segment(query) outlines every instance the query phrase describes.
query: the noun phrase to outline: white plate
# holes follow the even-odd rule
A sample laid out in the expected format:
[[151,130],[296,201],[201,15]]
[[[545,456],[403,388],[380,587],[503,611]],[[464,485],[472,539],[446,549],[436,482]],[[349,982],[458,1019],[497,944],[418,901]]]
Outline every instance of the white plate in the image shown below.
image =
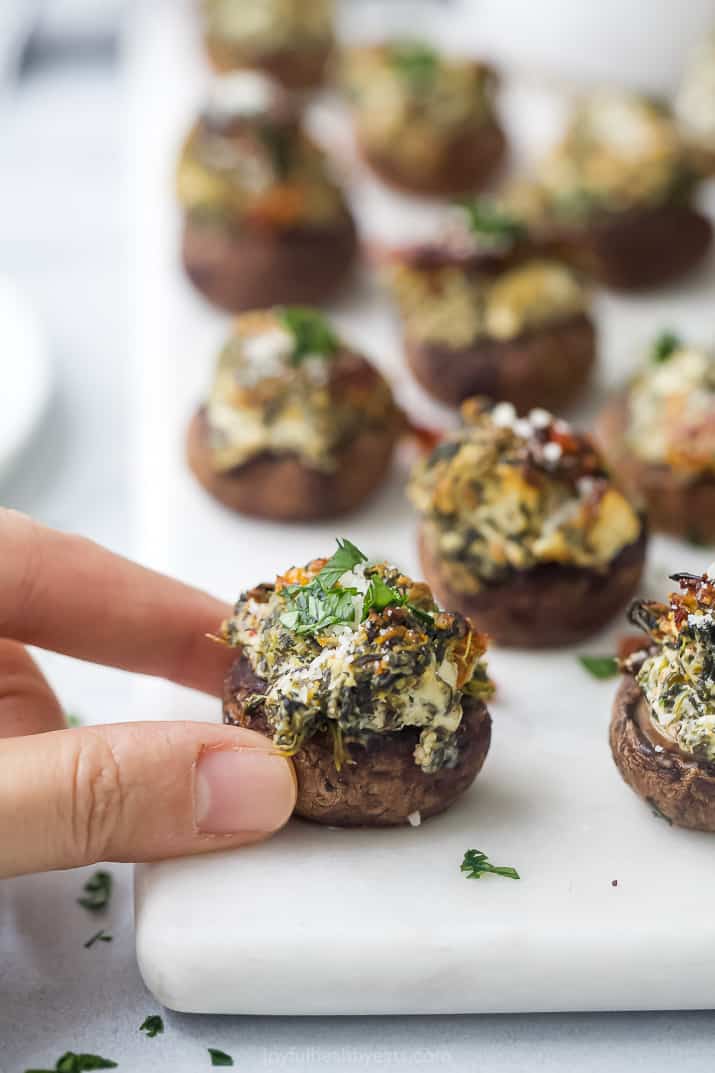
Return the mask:
[[0,276],[0,480],[4,479],[16,465],[22,451],[29,443],[45,414],[51,394],[52,379],[46,341],[39,318],[24,296],[10,280]]
[[[335,1014],[715,1007],[715,919],[706,904],[715,884],[715,844],[711,836],[669,828],[623,784],[609,755],[607,729],[614,682],[596,682],[578,665],[577,652],[612,653],[624,620],[578,649],[547,653],[493,652],[488,663],[497,684],[492,748],[483,772],[455,808],[413,830],[336,831],[296,822],[275,839],[249,850],[145,866],[138,874],[136,912],[138,959],[145,981],[161,1003],[193,1012]],[[331,551],[336,534],[350,537],[371,556],[386,556],[416,577],[415,519],[404,494],[404,474],[398,466],[372,503],[340,523],[284,526],[234,516],[206,496],[187,470],[183,455],[186,423],[209,382],[216,347],[229,323],[193,296],[177,265],[177,216],[171,200],[172,158],[202,75],[190,24],[177,16],[174,2],[142,6],[130,66],[133,84],[135,285],[137,306],[135,353],[136,464],[134,485],[140,520],[140,557],[231,600],[244,587],[273,576],[278,568]],[[599,294],[597,308],[602,337],[600,377],[589,405],[628,374],[635,345],[668,324],[697,337],[712,334],[713,263],[686,283],[640,301]],[[424,422],[444,417],[405,373],[397,327],[385,299],[365,280],[333,312],[342,331],[372,355],[393,381],[402,403]],[[218,701],[150,682],[132,709],[166,718],[221,719]],[[664,592],[668,571],[705,568],[712,553],[660,538],[653,541],[647,585]],[[505,101],[507,120],[520,141],[548,129],[547,102],[516,86]],[[467,848],[485,850],[496,863],[518,867],[524,878],[466,881],[458,869]],[[354,202],[365,222],[383,225],[388,195],[364,184],[355,170]]]

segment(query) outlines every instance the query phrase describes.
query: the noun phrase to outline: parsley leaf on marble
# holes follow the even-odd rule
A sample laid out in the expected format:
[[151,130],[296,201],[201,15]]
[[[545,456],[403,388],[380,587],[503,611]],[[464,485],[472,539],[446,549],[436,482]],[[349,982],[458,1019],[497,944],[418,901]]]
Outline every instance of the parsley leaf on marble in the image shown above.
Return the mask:
[[520,875],[514,868],[505,866],[496,866],[489,862],[486,853],[473,849],[466,851],[460,869],[468,879],[480,879],[485,873],[494,874],[513,879],[521,879]]
[[110,900],[112,889],[112,875],[108,872],[100,870],[92,875],[83,888],[84,895],[76,900],[83,907],[93,912],[97,912],[106,908]]
[[234,1062],[232,1057],[219,1049],[212,1048],[208,1048],[208,1051],[211,1057],[211,1065],[215,1067],[220,1066],[226,1067],[233,1066]]
[[611,656],[598,657],[594,656],[583,655],[579,657],[579,661],[584,668],[594,677],[601,679],[607,679],[616,676],[619,672],[619,667],[617,659]]
[[107,943],[113,941],[112,935],[106,932],[103,930],[98,931],[93,935],[83,944],[86,949],[90,948],[97,942]]
[[139,1030],[145,1032],[148,1038],[154,1038],[159,1034],[164,1033],[164,1024],[161,1015],[150,1015],[145,1018],[144,1022],[140,1025]]

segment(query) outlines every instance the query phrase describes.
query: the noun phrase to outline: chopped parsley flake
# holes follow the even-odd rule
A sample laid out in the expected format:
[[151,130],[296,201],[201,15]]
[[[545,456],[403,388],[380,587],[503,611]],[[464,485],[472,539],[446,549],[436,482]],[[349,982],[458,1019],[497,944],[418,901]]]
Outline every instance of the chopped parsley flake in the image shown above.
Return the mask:
[[234,1064],[233,1058],[226,1053],[218,1049],[212,1048],[208,1048],[208,1051],[211,1057],[211,1065],[215,1067],[232,1067]]
[[164,1024],[161,1015],[148,1015],[139,1027],[139,1031],[144,1031],[149,1038],[154,1038],[159,1034],[164,1033]]
[[526,227],[519,219],[499,209],[490,202],[483,199],[472,199],[459,202],[466,214],[469,227],[475,234],[503,241],[514,242],[524,237],[526,233]]
[[579,657],[579,661],[584,668],[594,677],[601,679],[606,679],[614,677],[619,673],[619,667],[617,659],[611,656],[598,657],[594,656],[583,655]]
[[679,337],[671,331],[665,331],[658,336],[654,342],[651,349],[651,360],[658,364],[663,363],[669,359],[681,346],[681,341]]
[[100,870],[92,875],[83,888],[85,895],[77,899],[78,903],[83,907],[93,912],[97,912],[106,908],[110,900],[112,888],[112,877],[110,873]]
[[326,318],[318,311],[305,307],[295,306],[282,308],[278,312],[279,320],[292,336],[294,345],[291,360],[293,365],[299,365],[302,360],[309,356],[331,357],[339,348],[339,340]]
[[103,930],[98,931],[93,935],[83,944],[86,949],[90,948],[97,942],[107,943],[113,941],[112,935]]
[[494,874],[513,879],[521,879],[520,875],[514,868],[505,866],[496,866],[490,863],[486,854],[478,850],[470,849],[465,854],[460,869],[468,879],[480,879],[485,873]]
[[68,728],[76,728],[82,725],[82,720],[77,714],[69,712],[65,714],[65,718]]

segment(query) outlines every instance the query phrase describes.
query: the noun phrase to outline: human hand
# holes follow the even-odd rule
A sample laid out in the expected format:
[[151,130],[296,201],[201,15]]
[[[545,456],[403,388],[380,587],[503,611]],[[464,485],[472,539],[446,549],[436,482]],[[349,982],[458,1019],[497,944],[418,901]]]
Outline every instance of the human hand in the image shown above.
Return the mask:
[[235,655],[206,639],[230,609],[208,595],[114,555],[87,540],[45,529],[15,512],[0,510],[0,707],[0,876],[77,866],[105,860],[136,861],[199,853],[258,841],[282,826],[293,811],[296,793],[293,766],[260,734],[230,726],[189,722],[145,722],[67,729],[59,702],[23,645],[30,644],[94,662],[161,677],[210,693],[220,694],[224,675]]

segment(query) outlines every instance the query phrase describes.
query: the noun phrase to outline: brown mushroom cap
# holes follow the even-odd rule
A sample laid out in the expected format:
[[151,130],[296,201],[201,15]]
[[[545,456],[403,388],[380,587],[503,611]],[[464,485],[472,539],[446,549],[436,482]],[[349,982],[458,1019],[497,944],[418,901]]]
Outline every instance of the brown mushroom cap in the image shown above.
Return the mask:
[[532,329],[511,340],[478,339],[473,344],[456,349],[440,343],[431,343],[406,337],[405,344],[408,363],[415,377],[430,394],[447,404],[456,405],[474,395],[484,395],[496,400],[510,402],[522,413],[537,405],[556,410],[575,397],[584,388],[594,363],[596,346],[594,324],[586,314],[576,314]]
[[[433,774],[426,774],[414,763],[413,754],[420,733],[416,727],[390,734],[374,734],[363,744],[345,743],[349,761],[336,771],[331,737],[318,733],[310,738],[293,758],[298,784],[297,815],[323,824],[335,826],[395,826],[409,822],[408,817],[418,812],[423,819],[447,809],[471,784],[483,765],[489,748],[491,733],[491,718],[483,702],[464,697],[463,718],[457,733],[459,758],[455,767],[442,769]],[[247,658],[241,655],[225,679],[224,702],[224,721],[271,735],[261,706],[245,710],[247,697],[266,691],[266,682],[255,675]]]
[[445,196],[469,193],[481,187],[490,179],[505,157],[507,145],[505,136],[500,126],[494,121],[467,128],[457,134],[447,146],[433,168],[407,168],[387,149],[380,151],[367,145],[361,140],[359,147],[361,154],[370,167],[385,183],[400,191],[428,195]]
[[625,442],[628,406],[626,393],[622,393],[609,400],[594,425],[594,433],[616,481],[631,500],[644,505],[651,528],[699,542],[715,543],[715,476],[707,474],[694,480],[680,480],[670,466],[640,460]]
[[198,222],[187,217],[184,225],[182,256],[185,269],[190,280],[214,305],[231,312],[288,304],[319,304],[335,294],[345,282],[354,265],[357,251],[357,233],[350,213],[346,210],[331,226],[282,229],[244,226],[234,231],[228,222],[223,226],[215,222]]
[[187,437],[187,457],[190,468],[206,490],[230,509],[249,515],[280,521],[307,521],[334,516],[354,510],[378,488],[388,471],[395,446],[404,429],[402,414],[396,410],[392,420],[379,429],[366,427],[338,451],[336,470],[327,473],[308,467],[295,455],[264,452],[242,465],[224,473],[217,472],[212,464],[205,410],[202,406],[190,421]]
[[626,783],[640,796],[676,825],[692,829],[715,832],[715,764],[684,756],[678,749],[658,751],[642,730],[638,719],[648,713],[647,701],[636,681],[627,675],[621,682],[614,701],[609,737],[614,761]]
[[486,585],[476,593],[461,593],[450,586],[423,524],[419,532],[419,554],[424,576],[441,605],[466,615],[480,632],[486,633],[496,644],[530,648],[553,647],[574,643],[603,627],[634,595],[640,579],[645,558],[646,532],[643,528],[638,539],[623,549],[611,562],[605,572],[554,563],[544,563],[527,570],[517,571],[504,583]]
[[621,212],[605,214],[581,226],[552,228],[541,236],[545,251],[560,257],[610,287],[623,290],[641,290],[663,285],[684,275],[703,259],[712,242],[713,229],[709,219],[690,205],[670,202],[653,208],[636,208]]
[[289,90],[305,90],[317,87],[326,80],[333,53],[333,44],[329,41],[310,47],[294,48],[261,53],[251,57],[237,54],[230,44],[223,41],[215,35],[204,34],[204,43],[207,57],[214,72],[223,73],[244,68],[262,70]]

